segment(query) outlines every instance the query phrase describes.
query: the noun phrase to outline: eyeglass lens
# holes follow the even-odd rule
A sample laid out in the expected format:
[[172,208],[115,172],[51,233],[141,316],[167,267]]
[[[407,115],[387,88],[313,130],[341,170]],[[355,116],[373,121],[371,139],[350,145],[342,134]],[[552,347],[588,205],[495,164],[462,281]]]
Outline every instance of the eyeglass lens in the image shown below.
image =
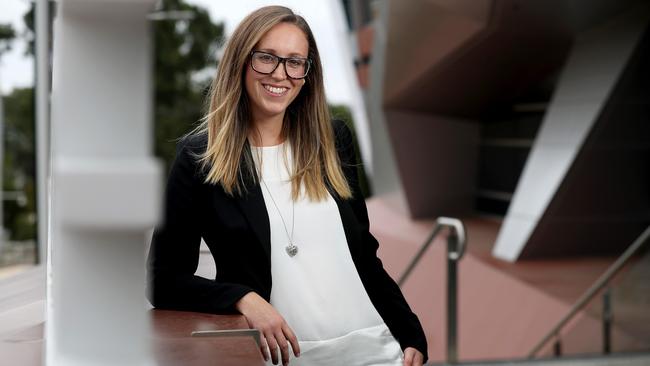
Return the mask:
[[[277,68],[280,61],[279,57],[274,55],[262,52],[254,52],[252,56],[252,66],[255,71],[266,74],[270,74]],[[301,58],[286,58],[284,61],[285,69],[288,76],[292,78],[301,78],[305,77],[308,71],[308,60]]]

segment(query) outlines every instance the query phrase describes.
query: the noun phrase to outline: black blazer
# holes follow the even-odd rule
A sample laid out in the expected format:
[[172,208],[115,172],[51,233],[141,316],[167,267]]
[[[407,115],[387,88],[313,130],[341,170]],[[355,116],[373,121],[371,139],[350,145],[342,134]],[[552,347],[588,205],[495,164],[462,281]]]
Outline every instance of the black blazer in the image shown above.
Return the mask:
[[[246,184],[249,193],[241,197],[227,195],[221,186],[204,183],[205,172],[200,169],[196,156],[206,150],[207,140],[205,136],[192,136],[178,143],[176,158],[172,166],[166,189],[163,224],[155,229],[148,258],[148,295],[153,307],[212,313],[235,313],[234,304],[248,292],[255,291],[269,302],[272,287],[270,249],[270,230],[268,214],[259,183],[249,179]],[[412,312],[397,285],[386,272],[376,254],[378,243],[370,232],[366,205],[358,184],[357,163],[351,132],[342,121],[333,121],[337,149],[344,173],[353,192],[353,199],[341,199],[328,184],[328,189],[338,206],[352,259],[372,303],[403,350],[410,346],[422,351],[427,361],[427,345],[425,336],[417,316]],[[214,281],[193,275],[198,267],[200,240],[202,236],[209,248],[216,263],[217,273]]]

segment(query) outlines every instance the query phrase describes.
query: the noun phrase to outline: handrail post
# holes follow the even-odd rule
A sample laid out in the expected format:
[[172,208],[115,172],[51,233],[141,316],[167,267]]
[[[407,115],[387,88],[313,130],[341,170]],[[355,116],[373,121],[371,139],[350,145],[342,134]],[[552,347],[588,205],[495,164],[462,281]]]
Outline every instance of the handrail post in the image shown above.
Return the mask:
[[562,346],[560,336],[561,335],[557,334],[556,337],[555,341],[553,345],[553,353],[555,357],[560,357],[562,354]]
[[602,324],[603,328],[603,354],[609,354],[611,351],[611,330],[612,320],[611,297],[611,288],[607,288],[603,294],[602,300],[603,300]]
[[405,271],[400,277],[397,283],[401,287],[423,256],[426,251],[442,228],[447,227],[449,231],[447,239],[447,347],[447,364],[457,363],[458,359],[457,332],[457,263],[462,257],[464,253],[466,245],[466,232],[463,223],[458,219],[446,217],[439,217],[436,221],[434,228],[428,237],[410,263]]
[[[458,362],[457,331],[457,260],[450,255],[447,255],[447,363],[452,364]],[[458,249],[458,236],[455,230],[451,226],[447,241],[447,253],[455,253]]]

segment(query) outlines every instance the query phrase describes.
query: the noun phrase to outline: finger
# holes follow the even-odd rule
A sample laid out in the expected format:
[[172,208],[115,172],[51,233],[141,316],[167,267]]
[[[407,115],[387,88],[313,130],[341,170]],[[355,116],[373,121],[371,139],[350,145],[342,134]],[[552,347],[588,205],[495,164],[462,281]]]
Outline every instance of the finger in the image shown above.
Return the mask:
[[275,337],[280,349],[282,361],[283,365],[284,365],[288,364],[290,355],[289,352],[289,344],[281,330],[275,334]]
[[422,366],[424,361],[424,357],[422,353],[418,352],[417,352],[413,362],[413,366]]
[[293,352],[296,357],[300,357],[300,348],[299,343],[296,336],[292,330],[288,325],[284,325],[282,329],[287,340],[288,340],[291,345]]
[[278,344],[276,340],[274,335],[272,333],[268,333],[270,334],[266,335],[267,342],[269,346],[269,351],[271,356],[272,362],[274,365],[278,364]]
[[265,361],[269,361],[268,346],[265,338],[262,334],[260,341],[261,341],[260,350]]
[[413,356],[414,358],[413,350],[411,349],[406,349],[404,353],[404,366],[412,366],[413,362]]

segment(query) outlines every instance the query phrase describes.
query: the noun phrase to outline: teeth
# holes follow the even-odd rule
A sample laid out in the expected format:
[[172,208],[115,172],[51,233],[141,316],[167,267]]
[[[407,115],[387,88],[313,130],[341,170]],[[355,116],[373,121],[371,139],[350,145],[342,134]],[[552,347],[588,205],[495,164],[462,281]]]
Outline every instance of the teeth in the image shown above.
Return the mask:
[[280,94],[284,93],[287,89],[288,88],[280,87],[282,88],[273,87],[268,85],[264,85],[264,88],[270,91],[275,94]]

